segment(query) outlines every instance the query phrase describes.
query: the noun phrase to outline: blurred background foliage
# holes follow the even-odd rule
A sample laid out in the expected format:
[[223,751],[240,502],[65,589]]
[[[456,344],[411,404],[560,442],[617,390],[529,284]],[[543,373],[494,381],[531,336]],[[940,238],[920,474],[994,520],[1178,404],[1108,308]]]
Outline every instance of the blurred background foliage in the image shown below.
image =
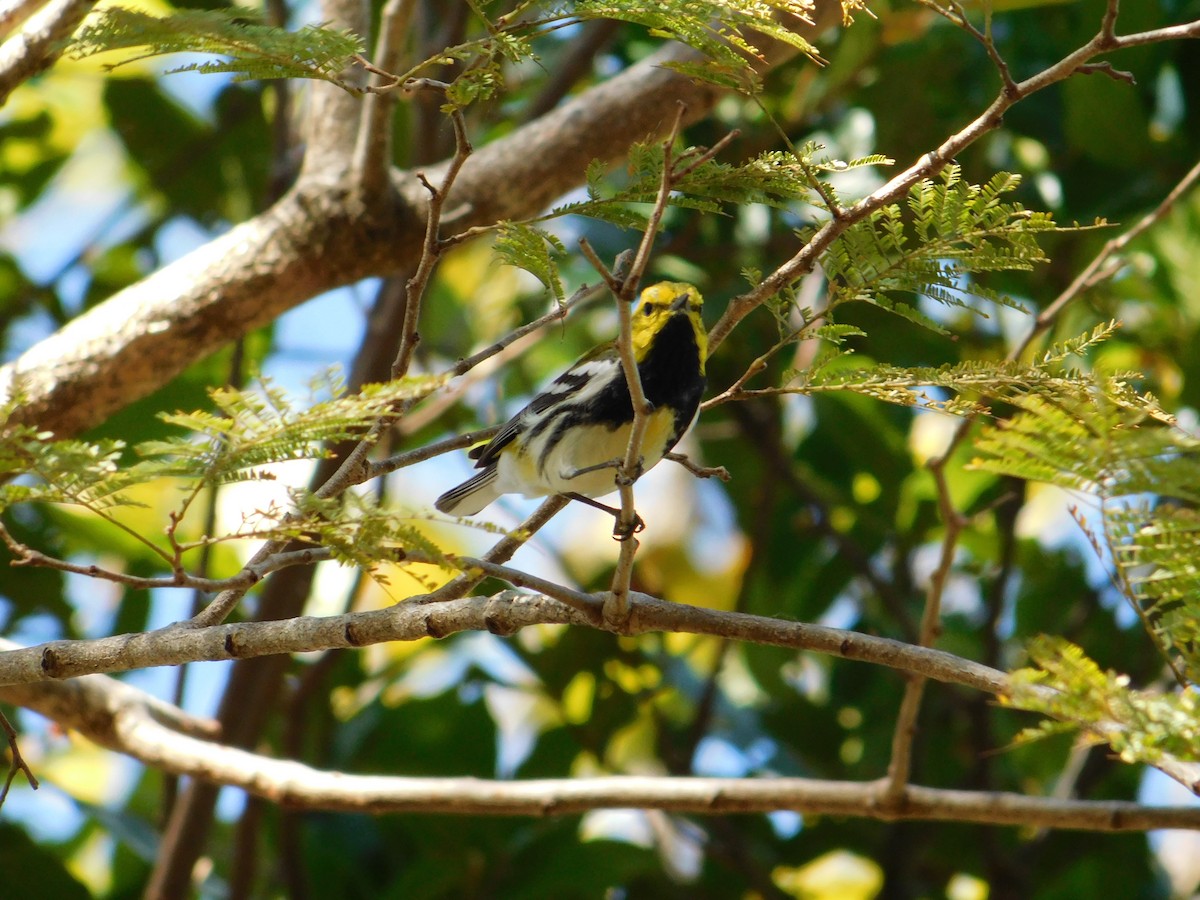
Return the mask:
[[[624,637],[544,626],[505,640],[479,634],[296,658],[259,750],[349,772],[536,778],[610,773],[777,774],[868,780],[883,775],[904,680],[889,669],[689,635]],[[434,816],[360,816],[285,812],[226,790],[201,875],[204,896],[423,897],[1164,897],[1195,888],[1157,837],[774,816],[699,818],[616,810],[542,821]],[[65,61],[16,92],[0,116],[0,338],[8,360],[108,296],[271,203],[293,178],[300,153],[294,119],[305,88],[163,72],[149,61],[105,72],[96,61]],[[702,417],[683,450],[734,475],[730,485],[698,482],[666,463],[644,480],[638,504],[648,522],[633,586],[671,599],[912,639],[942,533],[932,475],[923,467],[958,423],[854,395],[727,403]],[[1049,264],[987,281],[1035,311],[1052,301],[1112,235],[1156,206],[1200,155],[1200,55],[1186,42],[1127,50],[1111,60],[1137,83],[1080,75],[1015,107],[1002,127],[959,157],[965,179],[980,184],[1002,169],[1023,176],[1017,199],[1068,224],[1106,217],[1115,227],[1046,236]],[[880,152],[905,166],[978,114],[999,86],[983,47],[927,9],[906,0],[881,0],[821,44],[826,66],[797,61],[771,73],[757,102],[731,95],[684,139],[706,147],[738,127],[728,160],[813,139],[842,159]],[[1064,492],[963,468],[973,456],[968,444],[947,469],[955,499],[970,517],[949,588],[941,647],[995,667],[1016,667],[1032,635],[1061,634],[1143,686],[1162,678],[1160,659],[1068,515]],[[47,786],[36,794],[19,786],[0,814],[4,896],[137,897],[156,851],[167,779],[19,713],[23,751]],[[1200,397],[1200,198],[1190,197],[1131,248],[1119,273],[1064,312],[1050,337],[1067,339],[1114,317],[1125,327],[1086,362],[1099,371],[1135,368],[1169,411],[1194,428]],[[1063,738],[1012,747],[1029,717],[964,690],[935,685],[926,694],[913,778],[924,785],[1051,794],[1064,783],[1084,798],[1164,797],[1162,785],[1142,771]],[[94,434],[135,442],[164,435],[154,412],[205,406],[205,387],[268,374],[297,395],[330,363],[352,369],[370,315],[396,287],[376,280],[315,299],[118,414]],[[769,270],[794,253],[804,213],[751,205],[726,215],[671,210],[648,277],[692,280],[705,294],[709,324],[746,285],[743,269]],[[42,570],[0,566],[0,630],[22,643],[141,630],[189,615],[192,597],[114,587]],[[532,278],[497,263],[486,240],[461,246],[442,263],[425,306],[419,363],[432,372],[546,310],[548,295]],[[516,67],[503,95],[466,111],[471,139],[479,146],[538,113],[554,74],[583,58],[573,91],[606,78],[658,45],[638,27],[595,22],[544,39],[540,64]],[[949,337],[862,304],[841,313],[866,334],[849,342],[859,356],[905,366],[1001,359],[1032,323],[1011,309],[948,310],[927,306]],[[539,384],[615,329],[615,312],[602,302],[578,314],[400,441],[411,447],[500,418]],[[1095,34],[1103,0],[991,2],[995,43],[1018,79],[1037,72]],[[516,558],[519,565],[593,590],[606,588],[616,556],[606,516],[572,508]],[[150,575],[157,560],[102,521],[60,510],[31,509],[7,523],[19,540],[52,553]],[[439,569],[390,571],[387,585],[323,564],[305,606],[316,614],[388,604],[440,583]],[[433,102],[399,107],[395,164],[413,168],[448,156],[453,135]],[[128,679],[205,715],[214,710],[227,670],[205,663],[181,672],[138,672]],[[763,310],[746,321],[710,362],[710,392],[726,387],[779,338],[777,322]],[[422,520],[434,496],[467,471],[460,457],[396,474],[381,490],[400,513]],[[414,39],[425,54],[478,31],[467,3],[420,2]],[[1197,0],[1149,0],[1121,6],[1123,32],[1200,17]],[[609,260],[638,235],[571,217],[548,225],[570,248],[583,235]],[[264,500],[240,489],[222,491],[212,513],[219,523]],[[481,537],[455,525],[424,524],[450,550],[478,549]],[[141,534],[159,533],[172,498],[165,489],[134,522]],[[869,192],[888,172],[863,168],[838,183],[847,199]],[[765,385],[812,361],[805,343],[759,378]],[[314,7],[271,4],[266,16],[293,26],[318,17]],[[574,252],[560,261],[570,287],[596,277]],[[529,505],[505,501],[494,518],[511,526]],[[222,551],[210,563],[215,575],[235,570],[237,554]]]

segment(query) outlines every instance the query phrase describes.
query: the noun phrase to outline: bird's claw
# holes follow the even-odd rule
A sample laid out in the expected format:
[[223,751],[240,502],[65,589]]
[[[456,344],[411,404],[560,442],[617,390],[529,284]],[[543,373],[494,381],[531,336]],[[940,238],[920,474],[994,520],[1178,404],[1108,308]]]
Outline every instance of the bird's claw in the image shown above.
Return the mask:
[[635,513],[633,521],[624,525],[618,516],[614,525],[613,536],[614,540],[621,542],[627,541],[635,535],[643,531],[645,527],[645,522],[640,516]]

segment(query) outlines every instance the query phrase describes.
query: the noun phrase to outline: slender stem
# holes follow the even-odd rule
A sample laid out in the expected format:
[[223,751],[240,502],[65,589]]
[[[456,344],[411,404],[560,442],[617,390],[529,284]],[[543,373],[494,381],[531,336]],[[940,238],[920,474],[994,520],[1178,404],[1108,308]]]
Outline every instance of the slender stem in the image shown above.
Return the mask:
[[632,578],[632,570],[638,542],[633,534],[638,520],[632,483],[640,476],[642,467],[642,447],[652,410],[645,396],[632,343],[632,304],[668,203],[673,183],[673,157],[674,145],[680,131],[685,107],[680,104],[672,128],[663,144],[663,167],[658,194],[645,231],[627,276],[621,280],[621,288],[616,297],[619,322],[617,346],[632,405],[633,417],[625,453],[618,469],[616,481],[620,498],[620,510],[614,531],[621,539],[618,559],[604,611],[605,621],[611,624],[623,623],[628,616],[628,595]]
[[440,235],[441,216],[445,202],[457,176],[473,149],[469,140],[461,111],[456,109],[449,114],[454,127],[456,143],[455,153],[440,187],[434,187],[422,176],[418,176],[430,194],[427,210],[427,222],[422,255],[416,271],[407,284],[407,305],[404,320],[404,330],[391,373],[393,379],[404,377],[408,373],[419,338],[418,328],[421,303],[434,269],[441,256]]
[[39,788],[39,782],[20,753],[17,732],[3,712],[0,712],[0,727],[5,733],[11,757],[9,769],[4,785],[0,792],[0,808],[2,808],[13,781],[19,772],[23,772],[30,787],[35,790]]
[[[965,521],[954,507],[945,473],[948,457],[942,456],[931,462],[930,467],[937,486],[938,505],[943,521],[944,532],[938,564],[930,580],[919,628],[918,646],[932,648],[940,633],[942,603]],[[913,748],[921,702],[928,679],[919,675],[909,675],[894,729],[889,767],[882,795],[885,803],[898,806],[903,799],[911,776]]]

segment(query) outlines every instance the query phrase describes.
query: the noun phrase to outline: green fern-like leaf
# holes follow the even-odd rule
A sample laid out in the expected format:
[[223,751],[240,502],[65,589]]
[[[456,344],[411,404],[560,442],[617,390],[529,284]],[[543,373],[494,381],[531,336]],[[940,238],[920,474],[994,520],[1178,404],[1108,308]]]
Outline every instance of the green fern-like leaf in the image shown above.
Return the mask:
[[[803,21],[812,13],[812,4],[803,0],[669,0],[653,3],[636,0],[577,0],[569,9],[579,19],[611,19],[643,25],[657,36],[678,41],[699,50],[724,69],[716,72],[727,75],[730,69],[739,71],[747,69],[747,60],[762,59],[762,53],[747,36],[754,32],[793,47],[814,59],[820,58],[815,48],[787,25],[787,17]],[[698,68],[693,74],[700,76],[704,73]]]
[[984,430],[976,445],[980,455],[973,464],[980,469],[1058,485],[1066,489],[1092,493],[1104,500],[1150,492],[1200,502],[1200,482],[1192,480],[1197,473],[1199,442],[1173,427],[1173,419],[1162,410],[1153,396],[1136,393],[1120,376],[1062,386],[1053,391],[1008,398],[1021,412]]
[[971,185],[962,180],[957,166],[948,166],[938,181],[922,180],[910,190],[906,205],[888,204],[846,230],[825,253],[821,261],[833,287],[833,305],[853,301],[871,302],[927,327],[942,330],[897,295],[928,298],[948,306],[965,308],[984,316],[977,301],[1022,309],[1019,303],[979,282],[975,276],[990,272],[1027,270],[1047,260],[1037,240],[1041,234],[1061,230],[1048,214],[1030,211],[1003,198],[1019,184],[1019,177],[1002,172],[983,185]]
[[559,303],[565,302],[565,292],[556,262],[553,257],[553,253],[564,254],[567,250],[558,238],[541,229],[518,223],[504,222],[498,228],[494,249],[503,262],[528,271],[551,290]]
[[194,433],[194,437],[143,443],[136,449],[146,460],[142,467],[159,475],[199,479],[215,484],[245,479],[246,470],[288,460],[314,458],[324,453],[324,443],[362,439],[377,422],[392,415],[398,404],[426,395],[442,382],[438,378],[420,378],[367,386],[355,394],[338,396],[297,410],[283,391],[266,381],[259,392],[218,388],[210,392],[217,412],[200,411],[162,415],[164,421]]
[[418,550],[426,559],[436,562],[444,557],[442,551],[415,525],[398,516],[395,509],[381,506],[370,492],[349,491],[340,498],[324,498],[308,491],[293,491],[292,496],[292,513],[288,521],[276,524],[270,534],[271,539],[301,538],[318,543],[330,550],[336,560],[370,570],[382,561],[402,559],[406,550]]
[[[1200,680],[1200,514],[1193,508],[1170,503],[1139,502],[1131,505],[1106,508],[1104,517],[1107,534],[1123,584],[1162,651],[1175,661],[1189,683]],[[1191,460],[1189,467],[1194,475],[1197,467]]]
[[[669,205],[706,212],[725,213],[732,207],[755,203],[782,209],[795,209],[798,204],[816,202],[819,172],[832,170],[819,145],[809,144],[797,154],[785,152],[766,152],[744,163],[728,164],[710,160],[692,169],[674,183]],[[559,206],[547,218],[569,214],[584,215],[632,228],[645,228],[646,216],[635,209],[637,205],[654,203],[660,187],[664,162],[662,147],[656,143],[638,143],[630,149],[625,183],[606,190],[604,168],[595,166],[588,169],[587,199]],[[693,147],[675,153],[672,163],[676,171],[687,170],[687,160],[697,152]],[[891,163],[884,157],[874,156],[843,164],[842,168]]]
[[10,427],[0,437],[0,477],[5,480],[0,486],[0,511],[17,503],[38,502],[81,506],[98,513],[122,506],[143,506],[126,496],[125,491],[144,480],[120,465],[126,444],[115,439],[92,443],[76,440],[53,441],[49,435],[24,426]]
[[[1050,393],[1031,392],[1008,399],[1020,410],[1013,418],[985,429],[976,445],[981,455],[973,464],[979,469],[1055,484],[1096,497],[1103,528],[1088,535],[1098,550],[1107,549],[1116,567],[1116,582],[1140,617],[1146,630],[1182,682],[1200,680],[1200,518],[1193,509],[1200,504],[1200,440],[1180,430],[1152,396],[1139,394],[1124,379],[1112,377],[1083,386],[1066,386]],[[1050,356],[1061,354],[1063,347],[1052,350]]]
[[192,433],[188,436],[139,443],[134,449],[141,459],[131,465],[121,465],[126,445],[119,441],[56,440],[25,426],[8,426],[0,436],[0,475],[7,480],[0,488],[0,509],[22,502],[41,502],[79,506],[101,514],[120,507],[142,505],[130,497],[130,489],[163,478],[175,478],[188,498],[203,486],[262,478],[257,469],[272,463],[321,456],[323,442],[363,438],[378,421],[395,414],[397,404],[425,395],[440,384],[440,379],[424,378],[369,386],[356,394],[339,396],[298,410],[280,389],[267,383],[261,391],[213,390],[212,397],[217,410],[163,415],[164,420]]
[[171,71],[232,72],[236,80],[287,78],[321,79],[347,87],[338,77],[354,56],[363,52],[363,41],[352,33],[311,25],[292,32],[255,21],[243,10],[179,10],[165,17],[120,7],[107,7],[95,13],[73,39],[67,50],[76,59],[116,50],[137,50],[141,51],[109,65],[113,68],[139,59],[181,52],[214,53],[226,59],[184,65]]
[[[1063,396],[1090,390],[1093,383],[1090,377],[1044,365],[1033,365],[1016,362],[971,360],[937,367],[900,367],[877,363],[860,364],[854,355],[839,353],[825,358],[805,372],[797,373],[780,392],[807,394],[853,392],[898,405],[913,406],[961,415],[987,412],[988,404],[1000,401],[1019,404],[1030,396]],[[949,398],[927,394],[928,387],[951,392],[957,395]],[[823,337],[830,325],[820,331]]]
[[1029,653],[1034,666],[1010,674],[1010,692],[1004,699],[1007,704],[1046,715],[1056,721],[1025,732],[1026,739],[1060,731],[1065,726],[1083,731],[1095,739],[1106,741],[1125,763],[1160,763],[1167,759],[1192,762],[1200,760],[1200,696],[1190,687],[1171,693],[1131,689],[1128,677],[1115,672],[1103,670],[1077,646],[1061,639],[1042,637],[1030,642]]

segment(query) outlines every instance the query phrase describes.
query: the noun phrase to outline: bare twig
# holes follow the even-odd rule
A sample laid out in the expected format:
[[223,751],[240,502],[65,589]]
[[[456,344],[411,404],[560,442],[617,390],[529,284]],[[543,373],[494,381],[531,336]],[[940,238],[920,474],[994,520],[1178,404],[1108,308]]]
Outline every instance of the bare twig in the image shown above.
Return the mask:
[[723,482],[728,483],[733,478],[724,466],[712,467],[702,466],[696,463],[685,454],[673,452],[668,452],[664,457],[681,465],[697,478],[706,479],[714,477]]
[[[944,531],[938,565],[931,577],[922,614],[918,638],[919,646],[932,647],[940,634],[942,601],[955,558],[959,539],[966,523],[953,504],[945,474],[949,455],[942,455],[929,464],[937,486],[939,511],[942,517]],[[909,675],[894,729],[889,766],[883,797],[885,803],[896,807],[903,803],[911,774],[913,746],[917,729],[917,721],[927,679],[923,676]]]
[[466,132],[465,121],[460,110],[454,110],[449,114],[454,127],[456,143],[455,154],[439,187],[434,187],[422,175],[418,176],[430,195],[427,209],[426,228],[421,260],[414,274],[407,283],[407,306],[399,349],[392,367],[392,379],[401,378],[407,374],[419,339],[418,327],[420,307],[432,273],[441,255],[440,234],[443,207],[458,175],[473,149]]
[[616,296],[619,325],[617,347],[632,406],[633,416],[628,443],[615,477],[620,499],[620,512],[616,519],[614,534],[621,542],[618,558],[604,612],[605,620],[613,626],[625,621],[628,613],[628,599],[634,559],[638,545],[634,532],[639,521],[635,506],[633,484],[642,473],[642,447],[652,410],[644,392],[632,343],[632,307],[676,179],[674,146],[682,126],[685,108],[681,103],[671,129],[662,145],[663,165],[658,194],[635,256]]
[[[505,562],[570,502],[565,496],[557,495],[548,498],[516,529],[494,545],[481,560],[474,561],[476,567],[483,571],[479,563],[500,564]],[[464,596],[486,576],[482,574],[463,574],[425,596],[410,598],[409,603],[426,604],[437,604],[459,599]]]
[[225,579],[215,579],[178,570],[174,575],[161,577],[137,576],[124,572],[106,569],[94,564],[82,565],[49,556],[17,542],[0,525],[0,531],[7,536],[6,543],[16,556],[11,565],[47,568],[104,580],[141,590],[161,588],[186,588],[201,592],[232,591],[245,591],[257,584],[268,574],[291,566],[312,564],[332,557],[327,549],[317,547],[286,552],[278,551],[247,563],[238,574]]
[[371,463],[368,470],[368,477],[372,478],[384,475],[452,451],[468,447],[488,439],[498,431],[500,426],[497,425],[471,432],[463,433],[414,450],[406,451]]
[[517,328],[501,339],[466,358],[460,360],[450,369],[450,374],[457,376],[464,374],[485,360],[497,354],[516,341],[551,324],[561,321],[577,306],[585,304],[598,296],[604,289],[599,285],[589,286],[585,284],[580,286],[564,304],[556,305],[554,309],[535,320]]
[[991,14],[990,7],[984,6],[985,20],[985,30],[981,31],[971,23],[961,3],[951,0],[944,7],[936,0],[916,0],[922,5],[935,11],[963,30],[981,44],[996,68],[1001,78],[1005,91],[1017,90],[1017,85],[1012,76],[1008,64],[999,53],[991,33]]
[[4,714],[0,711],[0,727],[5,732],[11,758],[9,769],[4,785],[0,792],[0,808],[2,808],[12,783],[19,772],[24,774],[31,788],[35,790],[39,788],[39,782],[20,753],[18,742],[18,735],[15,729]]
[[1132,242],[1164,218],[1174,207],[1180,199],[1194,188],[1200,179],[1200,162],[1197,162],[1172,189],[1155,208],[1122,234],[1108,241],[1091,261],[1059,296],[1038,314],[1032,330],[1010,355],[1010,359],[1020,358],[1032,345],[1035,340],[1050,327],[1064,308],[1075,300],[1083,293],[1115,275],[1119,268],[1110,265],[1110,261],[1120,253]]

